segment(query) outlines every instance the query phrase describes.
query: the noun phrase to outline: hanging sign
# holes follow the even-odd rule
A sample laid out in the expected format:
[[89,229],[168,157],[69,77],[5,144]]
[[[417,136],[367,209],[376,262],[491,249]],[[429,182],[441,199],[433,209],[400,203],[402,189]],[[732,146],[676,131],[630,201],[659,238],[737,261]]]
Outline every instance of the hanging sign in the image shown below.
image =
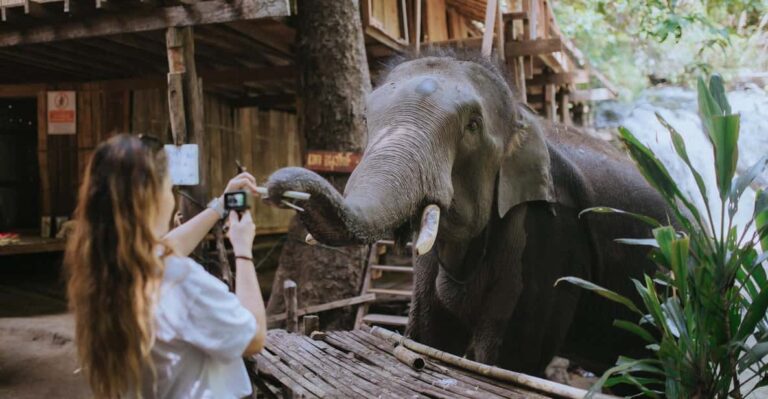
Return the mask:
[[198,145],[194,144],[187,144],[179,146],[170,144],[163,147],[166,152],[170,176],[172,185],[195,185],[199,184],[199,173],[198,150]]
[[47,118],[48,134],[53,135],[72,135],[76,133],[76,91],[49,91],[47,94]]
[[305,168],[318,172],[331,172],[348,173],[352,172],[359,163],[361,158],[360,154],[352,152],[313,151],[308,151]]

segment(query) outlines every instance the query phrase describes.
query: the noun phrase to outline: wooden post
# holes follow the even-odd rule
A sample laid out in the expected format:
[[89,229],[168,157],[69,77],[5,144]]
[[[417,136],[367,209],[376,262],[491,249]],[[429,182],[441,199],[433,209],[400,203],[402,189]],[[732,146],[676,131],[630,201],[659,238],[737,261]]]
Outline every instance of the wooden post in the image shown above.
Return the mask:
[[569,105],[569,95],[564,92],[561,94],[560,113],[561,121],[564,125],[569,126],[572,124],[571,119]]
[[505,29],[501,7],[501,2],[498,0],[496,8],[496,26],[497,46],[497,50],[498,56],[500,60],[505,60]]
[[[166,43],[169,68],[168,81],[168,96],[172,134],[176,145],[189,143],[198,145],[198,160],[200,181],[197,186],[185,186],[181,188],[185,195],[181,196],[180,205],[183,221],[187,221],[204,209],[209,196],[207,159],[208,155],[206,141],[204,136],[203,99],[202,83],[198,77],[195,62],[193,27],[174,28],[166,30]],[[232,289],[234,284],[231,266],[229,262],[224,244],[221,224],[217,223],[213,230],[216,241],[221,278]],[[198,256],[203,257],[199,247],[196,251]]]
[[303,333],[305,336],[309,336],[315,331],[319,331],[319,316],[315,315],[307,315],[302,318],[303,328]]
[[420,52],[421,32],[421,23],[422,15],[421,4],[422,0],[416,0],[415,25],[415,32],[413,40],[414,40],[414,52],[415,56],[419,56]]
[[556,86],[552,84],[548,84],[544,86],[544,90],[545,110],[547,119],[551,121],[555,121],[557,117],[556,87]]
[[492,51],[493,38],[497,16],[498,2],[497,0],[488,0],[486,8],[485,23],[485,27],[482,44],[481,53],[483,57],[490,58]]
[[292,280],[289,279],[284,281],[283,286],[284,301],[287,315],[286,322],[286,331],[294,333],[298,331],[298,317],[297,312],[298,308],[297,297],[297,284]]

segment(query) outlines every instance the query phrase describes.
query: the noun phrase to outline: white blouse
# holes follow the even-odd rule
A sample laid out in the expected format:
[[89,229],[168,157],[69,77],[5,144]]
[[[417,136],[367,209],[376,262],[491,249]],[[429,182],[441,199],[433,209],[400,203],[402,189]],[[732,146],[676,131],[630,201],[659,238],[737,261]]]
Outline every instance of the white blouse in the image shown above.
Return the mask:
[[213,398],[217,399],[240,398],[251,394],[252,388],[242,358],[243,353],[256,331],[256,321],[252,314],[242,306],[236,296],[229,292],[225,284],[206,272],[201,265],[188,258],[170,256],[165,258],[165,272],[155,310],[156,330],[156,341],[151,352],[156,375],[154,380],[150,369],[144,370],[142,393],[143,398]]

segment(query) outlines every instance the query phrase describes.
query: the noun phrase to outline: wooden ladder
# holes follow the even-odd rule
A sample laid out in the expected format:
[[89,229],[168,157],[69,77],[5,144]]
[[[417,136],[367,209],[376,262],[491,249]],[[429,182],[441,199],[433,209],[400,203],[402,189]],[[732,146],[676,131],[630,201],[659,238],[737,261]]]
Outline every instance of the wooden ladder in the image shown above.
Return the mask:
[[[369,259],[366,265],[364,278],[360,295],[365,295],[371,293],[376,294],[377,300],[381,298],[407,298],[408,302],[412,299],[413,273],[412,256],[408,265],[394,265],[382,264],[389,248],[394,247],[394,241],[382,240],[373,244],[370,253]],[[378,313],[369,313],[369,303],[364,303],[359,306],[357,313],[355,324],[355,329],[358,329],[364,323],[370,325],[377,325],[399,327],[405,327],[409,321],[407,316]],[[386,273],[408,273],[411,277],[411,281],[406,290],[401,287],[394,288],[375,287],[373,282],[380,279]],[[412,247],[409,242],[406,246],[410,251]]]

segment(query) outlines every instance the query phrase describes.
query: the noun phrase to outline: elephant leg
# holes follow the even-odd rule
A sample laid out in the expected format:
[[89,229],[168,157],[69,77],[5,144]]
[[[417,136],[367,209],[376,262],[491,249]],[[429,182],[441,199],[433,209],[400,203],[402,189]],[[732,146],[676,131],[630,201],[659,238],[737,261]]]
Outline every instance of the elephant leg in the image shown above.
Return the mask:
[[502,366],[527,373],[542,376],[546,367],[551,360],[562,348],[575,316],[582,293],[581,288],[568,284],[553,285],[558,278],[565,276],[590,277],[584,273],[589,267],[591,259],[588,245],[581,240],[573,237],[583,237],[584,231],[578,224],[577,216],[568,217],[568,209],[558,208],[556,217],[543,205],[539,205],[529,205],[526,227],[528,243],[522,261],[521,278],[524,284],[517,306],[507,329]]
[[438,298],[435,285],[439,267],[436,260],[431,253],[417,258],[414,273],[414,294],[409,315],[409,323],[406,330],[406,335],[419,342],[437,349],[462,356],[467,344],[468,334],[458,319],[445,308]]
[[[485,311],[476,324],[466,353],[467,357],[482,363],[495,365],[499,362],[507,328],[521,290],[522,284],[518,281],[504,281],[502,285],[491,292],[484,304]],[[498,305],[509,305],[505,309]]]
[[513,208],[499,226],[490,226],[499,230],[496,235],[492,229],[492,238],[489,244],[492,249],[488,255],[485,267],[478,269],[489,274],[480,277],[480,281],[492,281],[492,285],[480,290],[486,292],[478,309],[482,309],[475,326],[467,353],[468,357],[485,364],[497,364],[500,358],[507,328],[516,307],[523,288],[522,269],[522,257],[526,242],[526,237],[524,226],[527,209],[526,204]]

